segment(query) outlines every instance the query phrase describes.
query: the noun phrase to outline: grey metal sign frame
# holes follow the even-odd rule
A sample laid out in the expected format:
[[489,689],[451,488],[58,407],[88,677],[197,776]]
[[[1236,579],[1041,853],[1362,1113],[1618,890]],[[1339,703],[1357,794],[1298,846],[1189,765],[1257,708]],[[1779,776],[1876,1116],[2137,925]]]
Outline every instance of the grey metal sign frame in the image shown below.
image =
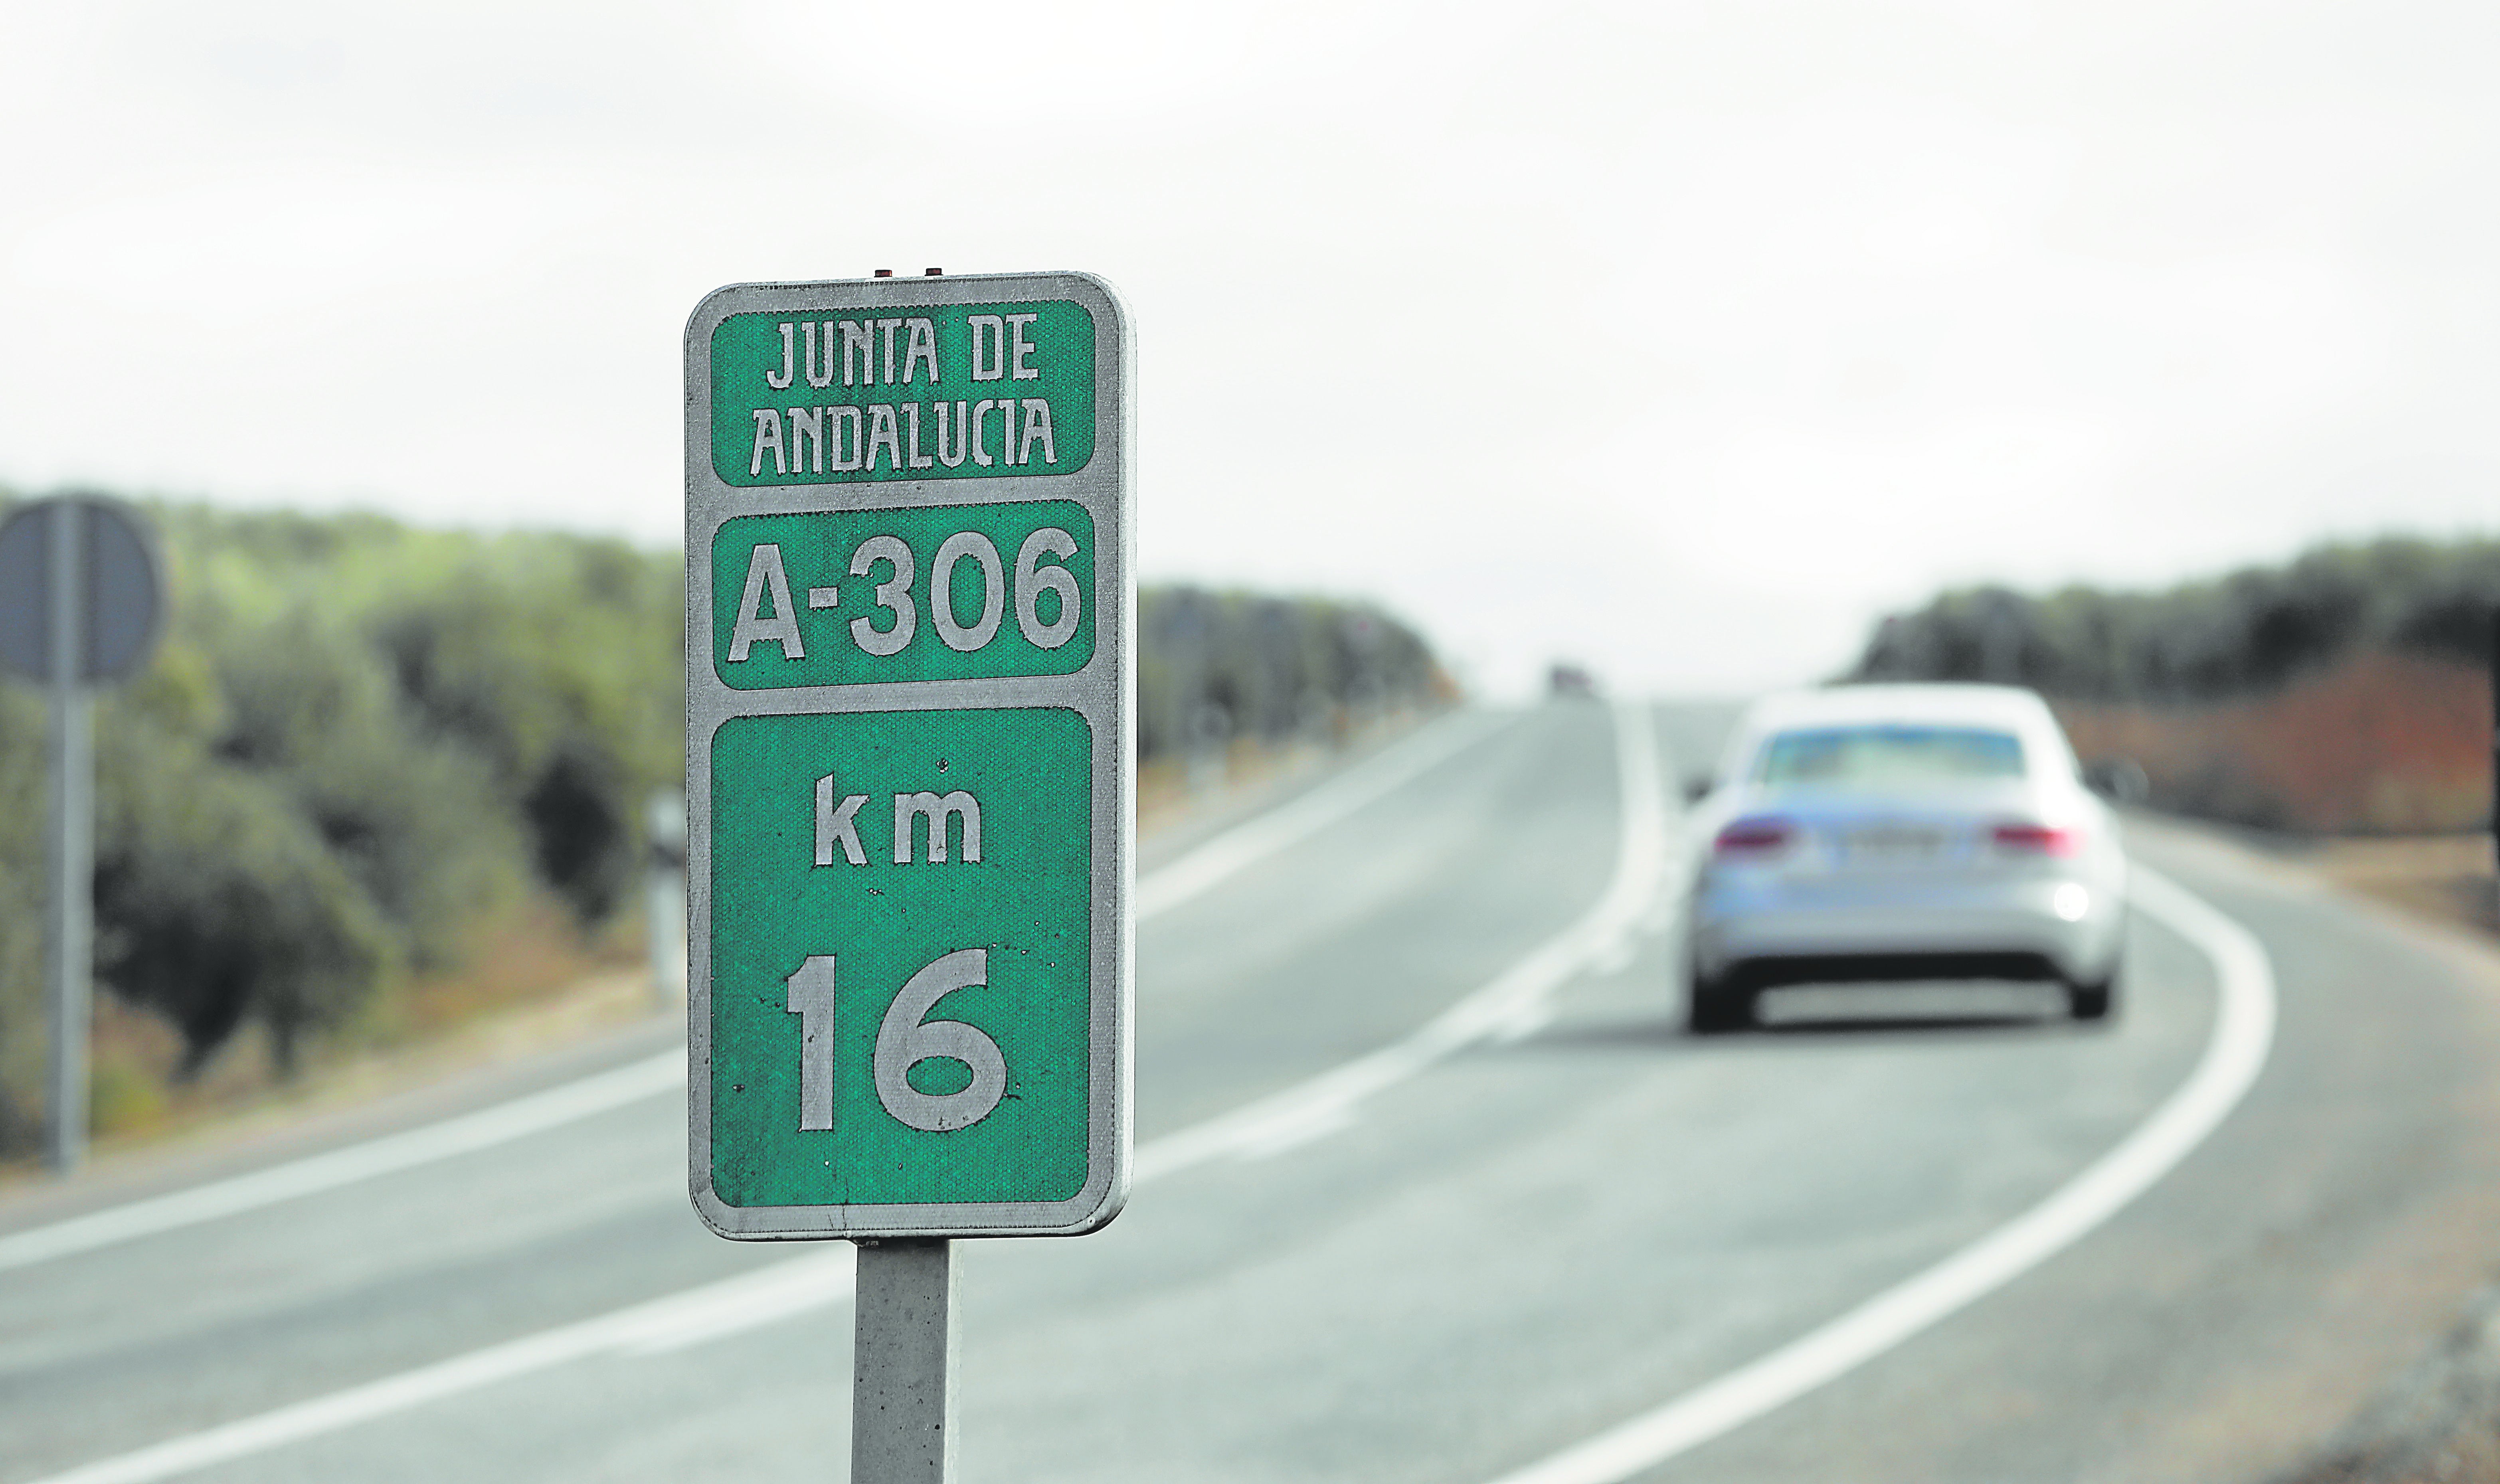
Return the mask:
[[[851,280],[730,285],[706,297],[690,316],[685,337],[685,416],[689,1187],[695,1209],[715,1234],[742,1240],[1078,1235],[1107,1224],[1125,1202],[1130,1178],[1134,940],[1131,919],[1135,631],[1132,331],[1118,299],[1103,280],[1081,272]],[[1079,712],[1091,728],[1090,1031],[1085,1181],[1068,1201],[854,1205],[731,1205],[714,1191],[712,1153],[714,794],[739,784],[712,775],[712,740],[724,723],[742,717],[1024,709],[1062,708]],[[827,684],[776,689],[731,689],[715,671],[714,537],[728,520],[747,516],[1042,502],[1077,502],[1094,520],[1094,653],[1079,671],[1065,676]],[[711,356],[715,331],[731,316],[757,313],[816,315],[1050,299],[1076,302],[1094,317],[1094,442],[1091,459],[1075,473],[734,487],[715,469]]]

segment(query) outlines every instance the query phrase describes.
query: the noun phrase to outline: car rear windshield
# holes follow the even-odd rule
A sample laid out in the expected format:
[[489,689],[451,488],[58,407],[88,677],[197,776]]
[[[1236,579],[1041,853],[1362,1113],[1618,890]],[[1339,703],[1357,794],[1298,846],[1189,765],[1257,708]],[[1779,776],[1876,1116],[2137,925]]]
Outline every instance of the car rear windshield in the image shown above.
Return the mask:
[[1873,788],[2023,776],[2024,767],[2022,743],[2013,734],[1977,728],[1906,725],[1879,725],[1796,730],[1774,735],[1759,754],[1753,780],[1769,785]]

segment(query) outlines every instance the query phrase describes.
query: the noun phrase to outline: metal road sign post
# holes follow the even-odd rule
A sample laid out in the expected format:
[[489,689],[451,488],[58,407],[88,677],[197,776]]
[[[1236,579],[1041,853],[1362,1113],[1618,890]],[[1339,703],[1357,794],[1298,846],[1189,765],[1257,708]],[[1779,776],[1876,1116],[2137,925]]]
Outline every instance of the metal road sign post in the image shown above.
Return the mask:
[[0,524],[0,666],[45,686],[49,704],[46,972],[51,1045],[48,1088],[48,1158],[53,1170],[67,1171],[82,1161],[87,1138],[93,887],[92,687],[135,672],[152,651],[163,619],[159,564],[144,517],[117,502],[87,496],[64,496],[26,505]]
[[1128,1188],[1133,789],[1130,353],[1126,316],[1106,285],[1084,274],[733,285],[698,305],[686,332],[689,1150],[692,1202],[713,1232],[740,1239],[849,1238],[859,1242],[853,1451],[859,1484],[947,1478],[953,1454],[954,1237],[1081,1235],[1114,1217]]

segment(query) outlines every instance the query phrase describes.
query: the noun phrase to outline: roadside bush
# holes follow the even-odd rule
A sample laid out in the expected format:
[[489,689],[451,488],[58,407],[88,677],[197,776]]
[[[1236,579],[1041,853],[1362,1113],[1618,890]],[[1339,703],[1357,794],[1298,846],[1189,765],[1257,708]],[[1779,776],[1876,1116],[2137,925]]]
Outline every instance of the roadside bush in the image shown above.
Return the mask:
[[1297,735],[1329,737],[1389,709],[1444,702],[1455,693],[1426,642],[1416,631],[1369,605],[1319,598],[1284,598],[1177,584],[1144,588],[1139,594],[1138,749],[1142,761],[1241,738],[1277,739]]
[[1918,610],[1884,618],[1845,678],[1992,680],[2028,685],[2054,696],[2098,701],[2180,703],[2213,701],[2271,691],[2367,647],[2487,666],[2491,656],[2493,616],[2500,609],[2500,541],[2477,539],[2442,543],[2394,536],[2369,543],[2322,544],[2281,566],[2262,566],[2153,591],[2112,591],[2078,585],[2039,597],[1992,586],[1947,591]]
[[[97,980],[112,994],[162,1015],[181,1036],[181,1075],[196,1074],[245,1026],[260,1026],[281,1072],[311,1038],[351,1029],[400,977],[452,967],[483,923],[539,889],[567,902],[583,933],[596,932],[622,906],[642,855],[643,799],[681,775],[681,561],[611,541],[538,533],[492,536],[421,530],[371,515],[323,516],[157,507],[174,601],[166,643],[147,672],[98,706]],[[0,1153],[29,1147],[42,1085],[43,703],[30,686],[0,692]]]

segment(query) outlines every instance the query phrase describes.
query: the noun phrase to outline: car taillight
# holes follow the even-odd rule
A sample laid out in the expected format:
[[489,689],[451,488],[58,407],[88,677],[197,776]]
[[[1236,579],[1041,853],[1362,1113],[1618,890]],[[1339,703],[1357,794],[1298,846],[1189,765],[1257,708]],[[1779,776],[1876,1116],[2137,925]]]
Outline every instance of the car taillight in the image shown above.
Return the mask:
[[1794,827],[1786,819],[1760,817],[1738,819],[1723,828],[1715,838],[1714,848],[1718,856],[1738,858],[1768,855],[1785,849],[1793,839]]
[[1999,848],[2017,852],[2061,856],[2076,854],[2082,843],[2081,832],[2071,828],[2057,828],[2032,823],[2007,823],[1994,826],[1992,839]]

